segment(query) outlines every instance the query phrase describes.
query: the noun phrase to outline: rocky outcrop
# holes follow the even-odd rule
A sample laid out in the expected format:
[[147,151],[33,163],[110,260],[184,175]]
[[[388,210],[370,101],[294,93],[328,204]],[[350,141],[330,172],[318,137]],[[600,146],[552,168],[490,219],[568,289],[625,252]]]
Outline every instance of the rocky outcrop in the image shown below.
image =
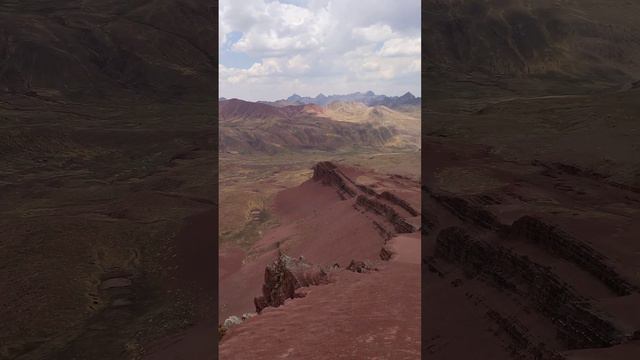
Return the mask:
[[379,223],[375,221],[373,221],[373,225],[375,226],[376,230],[385,241],[385,242],[391,239],[393,235],[393,234],[382,225]]
[[265,277],[262,292],[262,296],[254,298],[254,305],[258,314],[266,307],[277,307],[284,304],[285,300],[303,296],[295,291],[299,288],[314,285],[325,284],[329,282],[328,273],[319,267],[306,262],[303,257],[297,258],[292,258],[281,253],[277,260],[265,268]]
[[313,180],[329,186],[333,186],[343,200],[350,198],[356,197],[354,208],[374,213],[384,218],[388,225],[375,220],[372,221],[376,229],[386,242],[396,233],[411,233],[417,231],[418,227],[406,221],[398,212],[396,206],[403,209],[412,216],[416,216],[420,213],[412,207],[409,203],[395,195],[387,191],[379,194],[372,188],[366,185],[356,183],[342,172],[336,165],[327,161],[316,163],[313,168]]
[[407,202],[394,194],[387,191],[383,191],[380,195],[375,190],[368,186],[360,184],[356,184],[356,187],[361,191],[367,195],[374,197],[378,199],[384,200],[398,206],[408,212],[412,216],[417,216],[418,212]]
[[429,235],[436,227],[438,223],[438,219],[436,215],[435,214],[423,212],[421,215],[421,233],[425,236]]
[[590,169],[582,168],[572,165],[555,162],[551,164],[545,163],[539,160],[534,160],[530,163],[535,166],[539,166],[545,169],[542,173],[546,176],[558,179],[559,173],[564,173],[575,176],[591,179],[610,186],[635,193],[640,195],[640,187],[635,186],[628,184],[624,184],[610,179],[610,176],[600,173]]
[[348,185],[344,180],[345,177],[333,163],[326,161],[324,162],[320,162],[313,166],[313,175],[312,179],[325,185],[328,185],[336,187],[338,193],[342,199],[353,197],[356,195],[356,191]]
[[379,255],[381,259],[385,261],[389,261],[393,255],[395,253],[386,245],[382,247],[382,248]]
[[350,264],[348,265],[347,270],[354,272],[361,273],[366,273],[371,271],[372,270],[376,270],[367,263],[362,261],[351,260]]
[[436,256],[460,265],[468,277],[476,277],[489,282],[499,288],[513,293],[532,304],[538,311],[553,321],[558,330],[559,337],[572,349],[595,347],[605,347],[620,343],[625,339],[622,333],[611,323],[597,314],[587,305],[584,298],[578,295],[574,289],[562,281],[547,268],[532,261],[527,257],[519,255],[500,245],[472,238],[463,228],[451,227],[441,231],[437,237]]
[[370,211],[382,216],[392,224],[397,233],[409,233],[417,231],[413,226],[406,222],[392,207],[374,199],[369,198],[363,195],[359,195],[356,200],[356,205],[368,211]]
[[240,324],[249,319],[257,315],[256,313],[245,313],[240,317],[233,315],[228,317],[223,323],[224,324],[219,324],[218,329],[218,340],[220,341],[227,331],[233,327]]
[[380,194],[380,198],[381,198],[399,206],[408,212],[412,216],[417,216],[418,212],[408,203],[404,200],[389,192],[385,191]]
[[227,330],[236,325],[238,325],[243,322],[242,321],[239,316],[232,315],[225,320],[223,324],[224,328],[227,329]]
[[379,197],[379,194],[374,190],[370,187],[365,185],[359,184],[357,184],[356,187],[361,191],[367,194],[368,195],[376,197]]
[[475,205],[464,199],[456,197],[431,193],[431,197],[437,201],[443,206],[460,219],[485,229],[500,231],[504,230],[505,226],[499,222],[495,215],[479,206]]
[[638,290],[637,288],[624,279],[614,269],[611,265],[607,264],[607,258],[598,252],[590,246],[572,237],[572,236],[552,225],[548,224],[537,218],[529,216],[524,216],[514,222],[509,231],[509,236],[515,238],[523,238],[532,242],[552,254],[563,258],[574,263],[597,278],[616,294],[621,296],[628,295]]
[[510,339],[510,344],[508,347],[512,353],[517,355],[521,359],[550,360],[564,360],[565,357],[557,353],[546,348],[544,343],[535,343],[528,337],[528,329],[516,319],[503,316],[502,314],[492,309],[487,311],[487,316],[495,322],[499,327]]

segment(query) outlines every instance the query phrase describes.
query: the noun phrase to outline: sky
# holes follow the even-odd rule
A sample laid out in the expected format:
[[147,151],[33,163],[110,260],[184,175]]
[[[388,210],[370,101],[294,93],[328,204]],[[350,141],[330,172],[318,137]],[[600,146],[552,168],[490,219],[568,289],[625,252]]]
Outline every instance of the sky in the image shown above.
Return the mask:
[[416,96],[420,96],[421,1],[415,0],[220,0],[219,5],[219,81],[220,97],[239,98],[251,101],[264,100],[271,101],[286,98],[295,93],[302,96],[328,95],[370,91],[390,96],[399,96],[409,91]]

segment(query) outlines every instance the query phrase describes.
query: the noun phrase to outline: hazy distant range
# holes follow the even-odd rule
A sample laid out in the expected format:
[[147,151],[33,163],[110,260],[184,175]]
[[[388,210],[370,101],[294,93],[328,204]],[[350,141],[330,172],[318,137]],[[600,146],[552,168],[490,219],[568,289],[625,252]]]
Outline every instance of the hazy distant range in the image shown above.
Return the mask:
[[[258,101],[258,103],[268,104],[274,106],[282,106],[299,105],[314,104],[324,106],[336,102],[358,102],[370,106],[376,106],[380,105],[392,108],[396,108],[401,106],[414,105],[421,105],[421,97],[415,97],[412,93],[408,92],[401,96],[389,96],[376,94],[372,91],[368,91],[364,93],[359,92],[343,95],[328,95],[320,94],[315,97],[304,97],[294,94],[285,99],[274,101]],[[226,100],[226,98],[219,98],[220,101]]]

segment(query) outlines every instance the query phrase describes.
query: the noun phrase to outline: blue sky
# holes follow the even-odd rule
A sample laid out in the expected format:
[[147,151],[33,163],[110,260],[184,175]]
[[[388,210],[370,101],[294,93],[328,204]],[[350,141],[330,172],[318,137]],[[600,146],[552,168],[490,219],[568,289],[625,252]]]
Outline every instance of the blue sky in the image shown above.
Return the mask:
[[277,100],[295,93],[305,96],[314,96],[320,93],[329,95],[371,90],[377,93],[389,95],[401,95],[408,91],[420,96],[420,0],[245,0],[241,1],[221,0],[220,5],[219,69],[220,96],[228,98],[235,97],[253,101],[260,100]]

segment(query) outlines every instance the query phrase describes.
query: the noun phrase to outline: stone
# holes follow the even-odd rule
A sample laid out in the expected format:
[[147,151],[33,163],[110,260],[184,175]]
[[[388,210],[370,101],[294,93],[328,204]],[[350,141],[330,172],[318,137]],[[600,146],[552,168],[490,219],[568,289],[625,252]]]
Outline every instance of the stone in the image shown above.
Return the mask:
[[236,325],[238,325],[242,323],[242,321],[238,316],[232,315],[225,320],[223,324],[224,328],[227,329],[227,330]]
[[328,283],[328,274],[324,270],[305,261],[304,258],[292,258],[281,253],[277,259],[265,268],[265,278],[262,291],[262,296],[254,298],[254,305],[258,314],[266,307],[277,307],[284,304],[285,300],[303,296],[296,292],[297,288]]

